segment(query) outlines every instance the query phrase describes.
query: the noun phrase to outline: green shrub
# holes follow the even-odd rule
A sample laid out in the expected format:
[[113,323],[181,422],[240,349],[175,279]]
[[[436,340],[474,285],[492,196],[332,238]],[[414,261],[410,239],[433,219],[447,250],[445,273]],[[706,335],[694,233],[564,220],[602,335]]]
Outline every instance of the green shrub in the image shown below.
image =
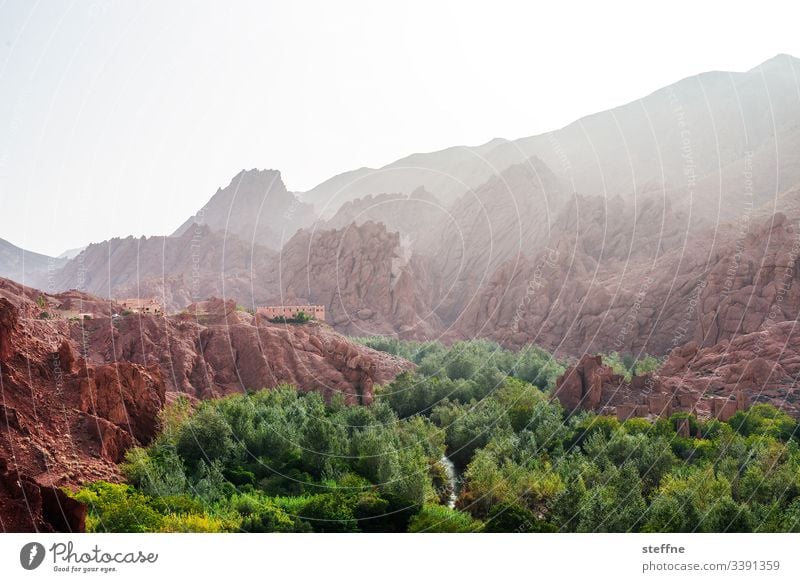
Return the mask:
[[99,481],[84,488],[74,494],[74,498],[88,506],[90,512],[87,518],[87,530],[93,532],[126,532],[133,533],[159,531],[163,523],[163,516],[151,507],[146,497],[127,485],[120,485]]
[[195,514],[168,514],[162,519],[160,531],[163,533],[219,533],[229,531],[234,531],[233,526],[220,518],[212,516]]
[[483,523],[472,518],[469,514],[440,505],[424,505],[420,512],[410,519],[408,531],[418,533],[470,533],[482,531]]
[[484,531],[500,533],[541,533],[552,532],[556,530],[555,526],[543,519],[536,517],[530,510],[516,503],[498,503],[489,512]]

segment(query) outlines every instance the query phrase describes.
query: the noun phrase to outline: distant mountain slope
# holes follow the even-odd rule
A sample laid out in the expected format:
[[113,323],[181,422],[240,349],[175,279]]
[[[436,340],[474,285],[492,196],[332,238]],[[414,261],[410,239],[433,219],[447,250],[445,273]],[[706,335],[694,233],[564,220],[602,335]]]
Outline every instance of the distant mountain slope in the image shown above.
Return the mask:
[[41,287],[47,287],[48,273],[54,274],[67,262],[63,259],[55,258],[25,250],[12,244],[0,238],[0,277]]
[[69,249],[65,251],[58,256],[59,259],[64,259],[68,260],[74,258],[82,252],[86,247],[80,247]]
[[524,163],[516,164],[489,178],[485,183],[466,193],[452,204],[447,219],[429,232],[427,247],[433,256],[437,271],[441,276],[446,295],[440,299],[438,312],[445,321],[452,321],[481,285],[485,284],[496,269],[506,261],[519,261],[522,257],[537,254],[547,241],[553,221],[569,197],[569,192],[547,165],[534,157]]
[[235,236],[225,236],[206,225],[193,227],[179,236],[164,237],[118,238],[90,245],[58,273],[54,288],[63,290],[75,288],[103,297],[115,298],[159,296],[170,311],[180,310],[201,298],[212,296],[235,297],[243,304],[249,304],[248,298],[252,299],[253,274],[268,271],[272,268],[275,253],[265,247],[246,243]]
[[456,146],[435,152],[413,154],[378,169],[364,167],[334,176],[305,193],[299,193],[301,200],[312,204],[321,216],[330,217],[346,202],[360,197],[390,193],[410,194],[420,186],[435,194],[444,204],[451,203],[468,188],[484,181],[493,173],[490,169],[481,168],[481,158],[505,140],[495,139],[481,146],[472,147]]
[[511,166],[536,156],[581,194],[619,195],[628,200],[638,193],[663,189],[682,206],[694,205],[696,216],[714,220],[718,215],[735,217],[752,198],[757,205],[800,182],[800,106],[797,80],[800,76],[800,61],[788,55],[779,55],[746,72],[709,72],[687,78],[625,105],[584,117],[557,131],[511,141],[498,139],[477,147],[453,147],[437,152],[412,155],[377,169],[363,168],[333,177],[300,196],[327,217],[346,201],[370,194],[409,193],[421,186],[447,204]]
[[696,215],[713,220],[719,215],[728,218],[742,214],[750,201],[758,205],[796,184],[800,177],[800,167],[796,154],[800,147],[800,94],[797,83],[800,75],[800,60],[787,55],[779,55],[746,72],[709,72],[687,78],[626,105],[585,117],[557,131],[500,145],[486,157],[494,166],[502,167],[524,156],[536,155],[574,185],[573,189],[582,194],[620,195],[629,200],[634,192],[665,189],[670,197],[685,208],[691,205]]
[[173,235],[180,236],[194,224],[207,225],[216,231],[236,236],[246,243],[253,242],[276,250],[299,229],[312,224],[315,219],[314,209],[286,190],[278,170],[248,170],[243,170],[233,178],[226,188],[218,190],[203,208],[185,222]]
[[[387,333],[412,338],[489,336],[511,346],[537,341],[569,354],[584,350],[649,350],[664,354],[685,318],[683,311],[701,281],[707,284],[701,298],[709,305],[695,311],[685,334],[712,332],[713,342],[750,330],[772,308],[770,291],[751,275],[755,266],[741,262],[743,248],[754,261],[773,263],[789,243],[788,224],[774,233],[762,225],[779,210],[792,220],[799,218],[797,187],[800,177],[800,94],[794,81],[800,73],[797,59],[782,54],[745,73],[712,72],[690,77],[627,105],[586,117],[556,132],[514,141],[495,140],[477,148],[451,148],[430,154],[415,154],[378,171],[362,169],[333,178],[302,197],[318,205],[333,196],[317,221],[311,206],[286,191],[278,171],[242,171],[171,237],[117,239],[88,247],[56,276],[56,290],[75,286],[103,296],[159,295],[171,311],[182,309],[197,297],[214,295],[235,299],[242,305],[295,302],[323,303],[336,330],[354,334]],[[747,326],[734,326],[737,313],[746,308]],[[759,296],[749,303],[740,296],[755,289]],[[718,282],[729,269],[734,273],[730,284]],[[717,314],[710,305],[729,305],[725,314]],[[620,336],[618,319],[631,320]],[[730,263],[721,273],[716,263]],[[763,274],[776,286],[774,274]]]

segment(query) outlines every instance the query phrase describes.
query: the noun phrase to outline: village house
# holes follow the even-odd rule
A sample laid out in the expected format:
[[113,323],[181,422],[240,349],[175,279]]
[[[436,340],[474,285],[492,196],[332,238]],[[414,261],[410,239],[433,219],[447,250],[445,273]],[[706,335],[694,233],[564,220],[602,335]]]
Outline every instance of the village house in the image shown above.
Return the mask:
[[129,298],[116,301],[126,310],[136,314],[152,315],[163,316],[163,308],[160,302],[157,298]]
[[319,321],[325,321],[325,307],[322,305],[299,305],[295,306],[261,306],[257,308],[257,313],[271,320],[280,317],[288,319],[295,319],[300,312],[302,312]]

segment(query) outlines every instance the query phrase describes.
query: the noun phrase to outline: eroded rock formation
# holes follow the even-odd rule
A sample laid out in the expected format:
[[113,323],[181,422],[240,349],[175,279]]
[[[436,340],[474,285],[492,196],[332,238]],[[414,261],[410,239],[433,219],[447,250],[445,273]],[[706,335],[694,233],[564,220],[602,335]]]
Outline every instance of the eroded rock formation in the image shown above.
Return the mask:
[[[197,399],[291,384],[304,391],[320,391],[328,400],[340,394],[348,404],[371,403],[375,384],[387,382],[413,365],[408,362],[348,341],[324,324],[276,325],[236,309],[234,301],[211,300],[199,303],[175,317],[138,316],[110,317],[120,306],[88,296],[77,298],[95,306],[92,319],[73,320],[60,316],[65,306],[74,307],[75,294],[49,295],[0,279],[0,524],[3,531],[65,531],[82,529],[86,513],[59,490],[99,479],[120,480],[117,465],[132,446],[147,444],[157,432],[159,413],[166,402],[182,392]],[[53,314],[47,319],[39,318],[43,306]]]
[[[548,246],[534,258],[502,264],[459,319],[458,328],[462,336],[485,336],[514,348],[531,342],[565,355],[610,351],[662,355],[692,340],[706,346],[747,333],[755,332],[772,323],[796,319],[800,311],[800,239],[798,226],[781,213],[746,226],[728,224],[691,233],[681,217],[659,209],[656,198],[641,206],[635,217],[625,205],[613,211],[597,206],[598,200],[579,198],[558,222]],[[666,232],[661,223],[671,225]]]
[[558,380],[554,395],[567,411],[592,410],[607,414],[614,414],[622,420],[632,417],[666,417],[675,412],[688,412],[704,418],[712,417],[727,420],[737,412],[755,403],[768,403],[800,419],[800,333],[796,321],[777,323],[761,331],[743,335],[703,348],[694,342],[675,348],[656,372],[642,376],[633,376],[630,382],[603,364],[601,356],[585,355]]
[[70,327],[78,324],[65,321],[45,321],[31,318],[38,309],[21,286],[17,295],[8,292],[14,288],[6,282],[0,298],[0,344],[4,346],[0,359],[0,385],[2,389],[0,419],[0,519],[3,531],[66,531],[82,529],[85,512],[61,491],[60,487],[75,485],[83,481],[100,479],[117,480],[119,475],[116,465],[131,446],[148,443],[155,433],[158,413],[164,404],[165,388],[159,370],[147,370],[138,365],[125,362],[97,365],[75,358],[69,337]]
[[367,222],[336,230],[320,231],[300,231],[284,248],[281,258],[281,291],[278,302],[285,304],[324,304],[329,322],[340,332],[356,336],[376,334],[397,334],[407,339],[435,336],[442,325],[432,306],[438,290],[437,278],[429,261],[415,254],[397,232],[389,232],[383,224]]

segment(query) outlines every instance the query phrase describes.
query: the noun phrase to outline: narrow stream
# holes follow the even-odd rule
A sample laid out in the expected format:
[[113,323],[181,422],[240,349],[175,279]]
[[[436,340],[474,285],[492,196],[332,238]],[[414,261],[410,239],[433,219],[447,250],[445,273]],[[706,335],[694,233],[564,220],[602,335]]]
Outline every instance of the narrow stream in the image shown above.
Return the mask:
[[442,456],[439,462],[444,468],[450,488],[447,506],[452,509],[455,505],[458,495],[457,487],[458,485],[458,476],[453,462],[446,456]]

